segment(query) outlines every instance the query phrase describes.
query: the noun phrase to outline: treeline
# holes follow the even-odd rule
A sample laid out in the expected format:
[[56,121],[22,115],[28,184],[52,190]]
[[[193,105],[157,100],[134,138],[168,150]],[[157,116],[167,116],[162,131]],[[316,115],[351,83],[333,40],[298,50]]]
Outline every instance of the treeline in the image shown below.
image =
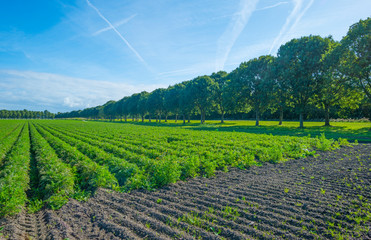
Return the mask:
[[29,111],[25,109],[23,110],[0,110],[0,119],[51,119],[55,118],[55,114],[48,111],[47,110],[43,111]]
[[346,36],[339,42],[332,39],[332,37],[309,36],[293,39],[280,47],[276,57],[268,55],[257,58],[241,63],[239,67],[229,73],[222,71],[206,76],[199,76],[192,80],[173,85],[166,88],[159,88],[149,93],[145,92],[137,93],[117,101],[110,101],[101,106],[65,113],[57,114],[56,118],[73,118],[71,117],[122,119],[126,121],[128,117],[141,120],[155,118],[159,122],[163,117],[166,121],[169,116],[176,119],[180,116],[184,123],[192,117],[200,116],[201,123],[205,123],[206,115],[214,117],[217,113],[223,123],[225,116],[236,117],[246,114],[250,117],[253,113],[258,126],[261,116],[279,119],[279,125],[285,119],[299,118],[302,128],[304,118],[320,118],[325,119],[325,125],[329,125],[330,117],[349,117],[356,118],[365,117],[370,118],[371,100],[371,81],[370,77],[371,61],[371,17],[351,26]]

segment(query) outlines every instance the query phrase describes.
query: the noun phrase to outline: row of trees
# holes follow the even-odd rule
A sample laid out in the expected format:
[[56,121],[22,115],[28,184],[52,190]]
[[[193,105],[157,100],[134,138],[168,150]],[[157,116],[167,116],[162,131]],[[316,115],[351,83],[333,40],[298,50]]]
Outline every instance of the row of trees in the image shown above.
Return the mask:
[[48,111],[47,110],[43,111],[30,111],[25,109],[23,110],[0,110],[0,119],[53,119],[55,116],[55,114]]
[[[163,115],[167,121],[168,116],[172,116],[177,120],[178,116],[182,116],[184,122],[192,116],[199,115],[203,124],[207,114],[219,113],[223,123],[225,114],[254,111],[257,126],[262,114],[268,112],[279,113],[279,124],[282,124],[285,112],[295,112],[300,118],[300,127],[303,127],[304,115],[308,109],[315,107],[322,110],[326,125],[329,125],[331,109],[357,109],[361,104],[364,109],[370,110],[371,100],[371,81],[370,77],[371,63],[371,17],[351,26],[346,36],[339,42],[334,40],[330,37],[308,36],[297,39],[293,39],[280,47],[276,57],[267,55],[244,62],[236,69],[229,73],[222,71],[206,76],[199,76],[192,80],[183,82],[167,88],[159,88],[150,93],[146,92],[137,93],[117,101],[109,101],[105,105],[67,113],[63,113],[56,116],[61,118],[74,117],[99,118],[103,117],[112,119],[119,118],[127,120],[128,117],[145,119],[154,117],[160,122]],[[363,117],[371,117],[368,111],[368,115]]]

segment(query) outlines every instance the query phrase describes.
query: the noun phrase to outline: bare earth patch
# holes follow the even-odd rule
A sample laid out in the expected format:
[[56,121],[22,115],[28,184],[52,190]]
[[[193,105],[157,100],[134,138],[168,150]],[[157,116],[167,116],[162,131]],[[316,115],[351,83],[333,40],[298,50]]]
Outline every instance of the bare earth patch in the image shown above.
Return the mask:
[[218,172],[214,178],[197,178],[171,185],[154,192],[136,191],[129,193],[119,193],[100,188],[92,198],[85,202],[79,202],[72,199],[58,211],[45,209],[35,214],[24,213],[10,218],[0,219],[0,239],[193,239],[197,238],[208,239],[274,239],[278,238],[291,239],[330,239],[344,237],[358,239],[371,239],[371,144],[361,144],[352,148],[347,147],[331,152],[320,152],[319,156],[293,160],[280,164],[270,164],[260,167],[253,167],[248,170],[232,169],[228,173]]

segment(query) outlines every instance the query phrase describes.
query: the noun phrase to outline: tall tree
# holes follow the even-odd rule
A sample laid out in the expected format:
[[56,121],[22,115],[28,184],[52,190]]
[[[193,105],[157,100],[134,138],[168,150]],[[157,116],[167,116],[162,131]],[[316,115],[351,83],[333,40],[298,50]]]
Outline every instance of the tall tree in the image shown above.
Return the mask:
[[138,111],[138,103],[141,96],[141,94],[140,93],[136,93],[132,95],[131,95],[126,102],[127,102],[128,112],[130,113],[132,120],[133,121],[137,120],[139,112]]
[[127,96],[120,100],[121,110],[121,112],[124,117],[125,122],[127,122],[127,118],[130,113],[129,110],[129,101],[130,97],[128,96]]
[[140,96],[137,105],[138,114],[139,113],[141,117],[141,121],[144,122],[144,119],[147,113],[148,113],[147,104],[148,96],[149,96],[148,92],[144,91],[140,93]]
[[179,113],[180,111],[180,100],[181,92],[184,88],[184,85],[180,84],[176,84],[176,85],[169,87],[165,93],[164,98],[164,105],[166,109],[170,112],[175,115],[175,122],[177,122]]
[[221,116],[221,123],[224,123],[224,117],[225,113],[227,110],[227,103],[225,93],[226,93],[227,79],[228,74],[224,71],[220,71],[216,73],[212,73],[210,77],[215,81],[216,85],[214,98],[216,109]]
[[277,60],[280,66],[283,70],[283,77],[286,79],[292,95],[292,99],[300,118],[300,128],[304,128],[303,117],[307,106],[313,99],[313,97],[319,87],[321,71],[322,70],[321,65],[322,56],[328,51],[331,45],[331,38],[323,38],[319,36],[314,36],[309,36],[297,39],[293,39],[280,47],[278,51],[278,56]]
[[243,63],[239,66],[234,76],[235,83],[239,92],[239,97],[240,101],[244,101],[253,108],[255,112],[256,120],[256,126],[259,126],[259,122],[261,113],[265,111],[268,107],[270,102],[273,84],[268,77],[268,69],[274,58],[269,55],[265,56],[262,56]]
[[346,74],[349,75],[356,85],[361,89],[362,89],[370,102],[371,96],[371,77],[370,73],[371,69],[371,19],[370,17],[365,20],[361,20],[357,23],[352,25],[349,30],[346,36],[341,40],[341,44],[345,52],[348,51],[349,53],[345,53],[346,60],[348,67],[346,70]]
[[164,97],[165,89],[163,88],[158,88],[150,93],[148,97],[147,104],[148,108],[151,113],[155,113],[157,117],[156,120],[159,120],[157,121],[161,122],[161,117],[163,113],[164,107]]
[[206,113],[213,106],[213,102],[215,93],[217,86],[214,80],[208,76],[204,75],[206,76],[200,76],[192,80],[189,84],[189,88],[187,88],[190,101],[199,111],[201,116],[201,124],[205,123],[205,119]]
[[269,78],[272,83],[273,87],[272,92],[272,106],[271,106],[274,111],[279,111],[279,125],[282,125],[283,119],[283,112],[291,106],[291,100],[290,102],[291,95],[287,80],[283,75],[285,70],[283,66],[280,66],[278,60],[277,62],[277,58],[274,58],[272,63],[269,68],[267,73]]
[[191,84],[190,86],[191,81],[185,81],[180,84],[178,84],[179,86],[179,94],[180,92],[179,101],[179,110],[183,117],[183,124],[187,123],[186,122],[186,118],[188,118],[188,122],[190,122],[190,116],[193,110],[194,110],[194,106],[192,102],[191,101],[191,97],[192,93],[189,88],[190,88]]
[[109,101],[103,105],[103,110],[105,117],[109,118],[112,121],[115,117],[116,113],[115,115],[115,101],[111,100],[112,101]]
[[324,110],[325,118],[325,126],[330,126],[330,108],[333,106],[338,105],[342,108],[348,108],[353,109],[358,107],[358,103],[362,100],[362,96],[356,88],[351,87],[350,79],[344,72],[344,68],[346,68],[347,62],[343,57],[344,53],[340,44],[334,41],[331,41],[329,50],[323,57],[321,66],[322,68],[321,73],[319,76],[320,84],[319,82],[318,88],[314,95],[314,99],[319,107]]

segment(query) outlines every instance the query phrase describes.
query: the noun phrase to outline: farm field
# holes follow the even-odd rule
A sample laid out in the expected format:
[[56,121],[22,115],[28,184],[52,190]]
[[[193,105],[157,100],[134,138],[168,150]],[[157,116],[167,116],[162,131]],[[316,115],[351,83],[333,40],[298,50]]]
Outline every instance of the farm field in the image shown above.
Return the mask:
[[[202,126],[195,124],[180,126],[171,123],[159,125],[150,124],[60,120],[2,120],[0,126],[0,237],[41,239],[48,238],[96,238],[100,239],[119,238],[220,238],[240,239],[244,238],[291,237],[330,238],[334,236],[364,236],[370,226],[369,180],[371,171],[369,145],[351,145],[345,139],[331,140],[324,137],[290,136],[296,134],[276,134],[259,127],[255,133],[237,130],[238,128],[249,129],[248,123],[229,124],[220,125],[213,123]],[[364,140],[368,138],[367,122],[353,125],[341,123],[337,134],[342,131]],[[339,212],[334,216],[320,211],[332,208]],[[321,152],[335,149],[338,155]],[[83,226],[78,224],[80,220],[89,230],[81,232]],[[294,127],[286,126],[286,131]],[[260,209],[262,203],[265,207]]]
[[3,238],[18,239],[278,239],[371,239],[370,209],[371,145],[360,145],[352,147],[344,147],[333,152],[320,152],[318,156],[312,156],[302,159],[293,160],[280,164],[268,164],[263,167],[252,167],[248,170],[233,168],[228,172],[217,172],[215,177],[209,178],[197,177],[186,182],[180,181],[153,192],[142,190],[136,190],[129,193],[120,193],[100,188],[92,198],[85,202],[80,202],[72,199],[58,211],[44,209],[35,214],[29,214],[24,211],[15,217],[0,220]]

